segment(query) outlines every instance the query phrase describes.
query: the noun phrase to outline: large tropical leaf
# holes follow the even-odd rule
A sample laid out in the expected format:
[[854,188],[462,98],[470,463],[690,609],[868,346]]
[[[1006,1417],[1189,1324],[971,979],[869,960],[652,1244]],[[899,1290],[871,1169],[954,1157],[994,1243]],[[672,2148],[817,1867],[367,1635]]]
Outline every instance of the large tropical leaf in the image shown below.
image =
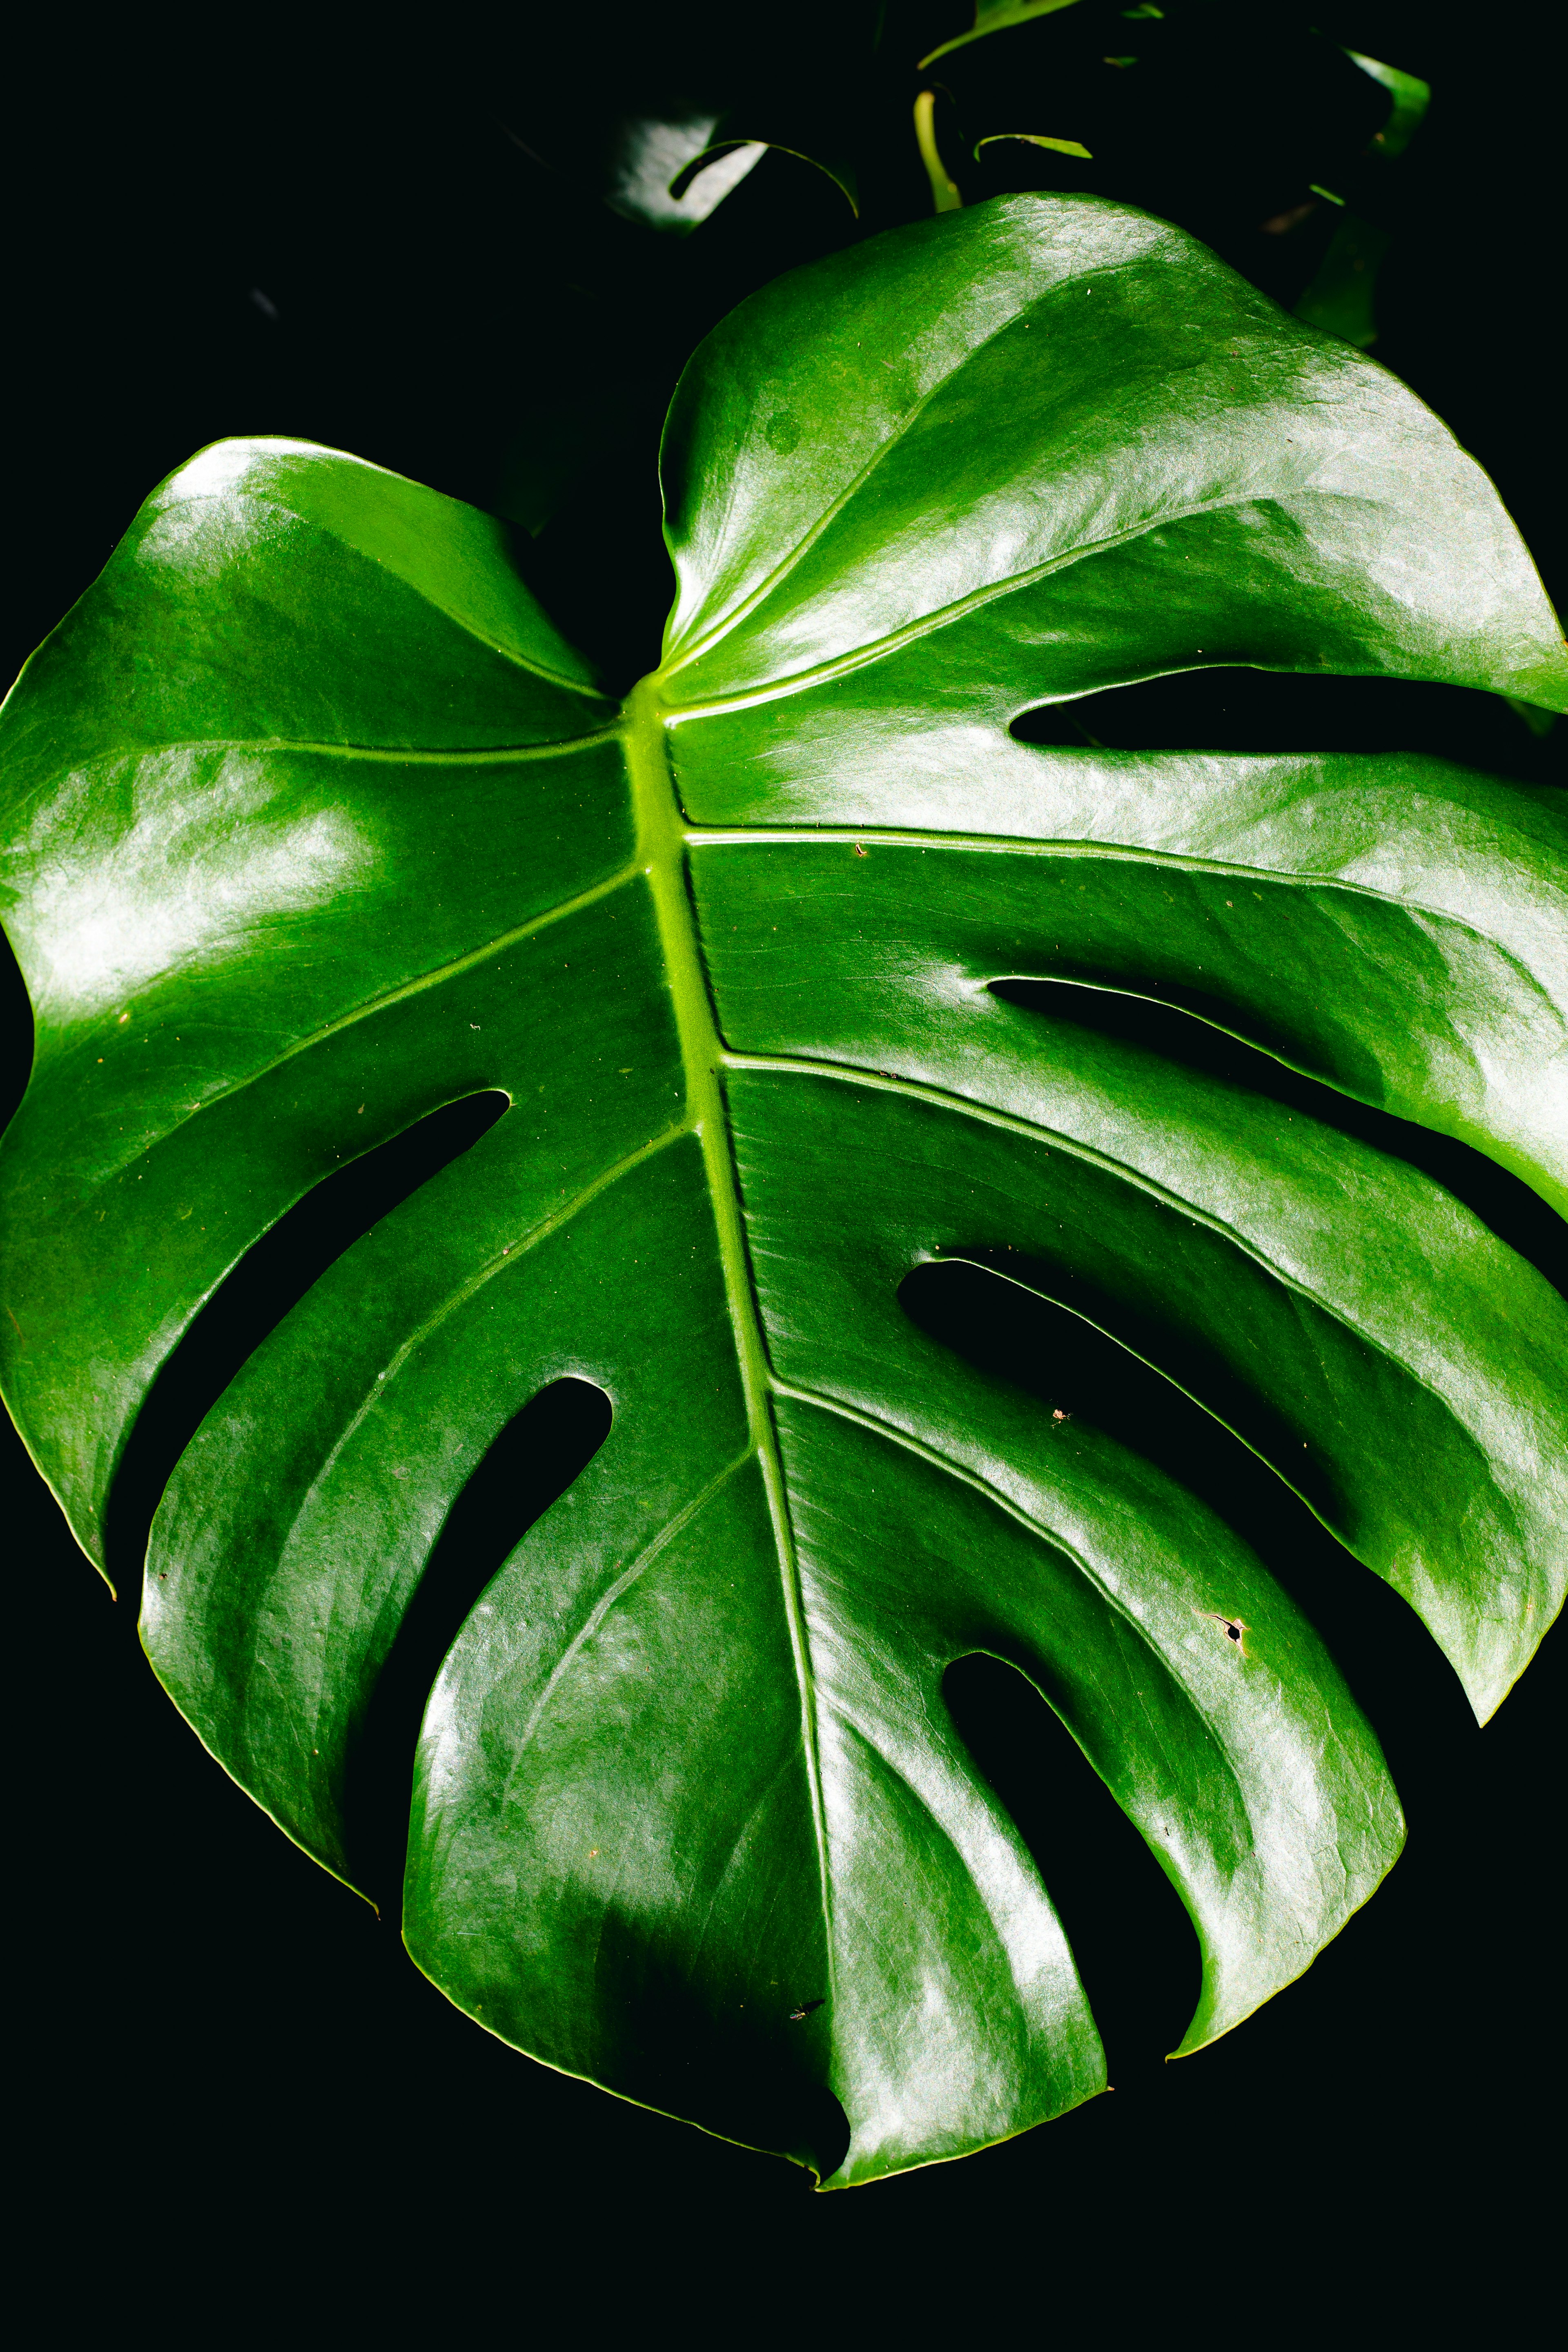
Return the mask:
[[[409,1948],[458,2005],[549,2063],[854,2181],[994,2141],[1082,2101],[1104,2082],[1100,2044],[1047,1890],[943,1707],[949,1662],[988,1650],[1032,1677],[1162,1862],[1195,1923],[1205,1969],[1193,2052],[1303,1970],[1393,1863],[1402,1820],[1373,1730],[1218,1488],[1139,1433],[1093,1360],[1196,1401],[1425,1618],[1484,1717],[1523,1667],[1563,1595],[1568,1312],[1541,1276],[1389,1139],[1407,1130],[1303,1109],[1352,1099],[1489,1155],[1561,1206],[1566,1195],[1563,800],[1420,758],[1042,750],[1008,731],[1024,709],[1205,663],[1440,680],[1568,705],[1568,661],[1537,579],[1486,478],[1397,381],[1279,310],[1174,230],[1109,205],[1021,196],[873,241],[767,289],[710,336],[685,375],[665,436],[668,538],[679,583],[663,665],[617,715],[519,584],[500,525],[355,459],[291,442],[223,444],[172,477],[22,679],[5,714],[12,929],[38,1015],[36,1072],[5,1148],[6,1398],[86,1549],[102,1562],[110,1486],[154,1378],[227,1275],[310,1187],[441,1106],[489,1092],[510,1108],[325,1271],[224,1391],[175,1470],[153,1529],[142,1625],[155,1670],[211,1750],[304,1848],[362,1885],[354,1778],[443,1526],[521,1407],[566,1379],[608,1395],[611,1433],[468,1610],[430,1691],[416,1759],[404,1912]],[[1033,1389],[945,1344],[912,1292],[955,1258],[1051,1336]],[[1231,1078],[1106,1016],[1143,1003],[1175,1034],[1246,1041]]]

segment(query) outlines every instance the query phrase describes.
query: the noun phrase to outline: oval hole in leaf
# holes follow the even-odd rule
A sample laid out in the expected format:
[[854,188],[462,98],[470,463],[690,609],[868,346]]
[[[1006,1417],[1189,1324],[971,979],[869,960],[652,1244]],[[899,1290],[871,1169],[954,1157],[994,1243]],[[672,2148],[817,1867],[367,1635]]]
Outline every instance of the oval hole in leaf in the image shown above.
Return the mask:
[[356,1884],[369,1890],[379,1905],[395,1904],[405,1862],[414,1756],[426,1699],[445,1657],[483,1591],[526,1532],[572,1485],[605,1441],[614,1413],[605,1391],[582,1378],[565,1377],[539,1391],[500,1431],[455,1500],[447,1515],[381,1673],[348,1763],[343,1802],[346,1841]]
[[161,1370],[135,1421],[110,1492],[106,1534],[109,1567],[120,1591],[138,1591],[151,1521],[170,1475],[203,1420],[250,1356],[329,1267],[374,1225],[471,1148],[510,1106],[507,1094],[488,1090],[446,1104],[321,1181],[256,1242],[204,1307]]
[[1370,677],[1330,677],[1217,665],[1195,667],[1025,710],[1011,721],[1010,734],[1026,744],[1161,751],[1200,750],[1259,753],[1415,752],[1528,781],[1553,782],[1550,738],[1537,739],[1499,695],[1454,686]]
[[974,1764],[1010,1816],[1033,1857],[1068,1936],[1107,2052],[1111,2084],[1154,2069],[1176,2048],[1198,2003],[1202,1965],[1196,1936],[1175,1889],[1138,1830],[1121,1811],[1046,1699],[1018,1667],[993,1655],[976,1653],[952,1663],[942,1680],[942,1696]]
[[1189,1069],[1213,1075],[1321,1121],[1421,1171],[1459,1201],[1559,1290],[1568,1295],[1568,1226],[1524,1181],[1467,1143],[1372,1107],[1293,1068],[1214,1023],[1233,1020],[1239,1028],[1256,1024],[1253,1012],[1215,1003],[1209,1016],[1150,997],[1075,982],[1011,978],[990,982],[991,993],[1039,1013],[1132,1042]]

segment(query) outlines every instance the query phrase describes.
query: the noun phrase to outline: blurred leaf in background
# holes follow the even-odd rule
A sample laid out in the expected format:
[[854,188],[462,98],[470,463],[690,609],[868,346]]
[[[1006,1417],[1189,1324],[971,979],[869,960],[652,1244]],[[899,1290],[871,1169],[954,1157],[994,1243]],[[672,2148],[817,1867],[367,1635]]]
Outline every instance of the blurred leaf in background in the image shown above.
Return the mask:
[[[1390,230],[1362,211],[1345,206],[1321,265],[1296,305],[1296,315],[1361,348],[1367,349],[1378,339],[1373,289],[1378,270],[1390,247]],[[1426,115],[1432,93],[1426,81],[1349,48],[1344,53],[1366,76],[1390,92],[1392,108],[1384,126],[1374,134],[1366,152],[1373,164],[1373,174],[1365,176],[1371,206],[1381,212],[1385,191],[1375,172],[1402,156]]]
[[[919,61],[922,70],[941,58],[995,32],[1009,29],[1077,4],[1075,0],[975,0],[975,20],[973,28],[943,42]],[[1134,14],[1160,15],[1158,8],[1140,8]]]

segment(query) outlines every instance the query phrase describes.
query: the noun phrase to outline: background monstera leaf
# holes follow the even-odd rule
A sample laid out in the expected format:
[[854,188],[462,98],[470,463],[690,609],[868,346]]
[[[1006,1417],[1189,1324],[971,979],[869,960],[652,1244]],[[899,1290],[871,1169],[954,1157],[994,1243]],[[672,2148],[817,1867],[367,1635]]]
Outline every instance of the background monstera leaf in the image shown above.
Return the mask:
[[[1562,800],[1419,757],[1128,753],[1018,740],[1021,712],[1202,663],[1439,680],[1568,706],[1568,660],[1537,579],[1486,478],[1397,381],[1280,311],[1175,230],[1103,203],[1021,196],[878,239],[766,289],[710,337],[685,375],[665,433],[665,488],[678,591],[662,667],[617,713],[517,581],[503,525],[348,457],[288,441],[221,444],[166,482],[6,706],[10,924],[38,1017],[36,1073],[5,1146],[6,1399],[86,1548],[102,1562],[111,1481],[160,1370],[230,1273],[311,1187],[447,1104],[478,1104],[463,1151],[338,1256],[237,1373],[178,1464],[153,1528],[142,1626],[156,1672],[212,1751],[301,1846],[375,1893],[356,1790],[446,1530],[535,1402],[579,1382],[609,1399],[609,1434],[446,1636],[416,1756],[403,1917],[414,1957],[461,2008],[549,2063],[854,2182],[1015,2134],[1102,2087],[1102,2050],[1049,1895],[942,1704],[950,1662],[989,1651],[1033,1679],[1162,1862],[1197,1927],[1204,1987],[1183,2051],[1219,2035],[1304,1969],[1394,1862],[1403,1823],[1374,1735],[1231,1495],[1161,1433],[1220,1423],[1422,1615],[1484,1717],[1522,1669],[1563,1596],[1568,1319],[1562,1299],[1404,1140],[1448,1136],[1563,1202]],[[986,1292],[1016,1341],[1006,1365],[948,1342],[934,1285]]]

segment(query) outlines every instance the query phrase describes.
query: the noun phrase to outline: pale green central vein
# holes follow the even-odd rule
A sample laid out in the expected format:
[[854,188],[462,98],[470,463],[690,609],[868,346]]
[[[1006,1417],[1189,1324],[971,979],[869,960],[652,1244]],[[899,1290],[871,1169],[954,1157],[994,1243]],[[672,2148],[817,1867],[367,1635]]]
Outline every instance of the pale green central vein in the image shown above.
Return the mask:
[[[689,1118],[701,1142],[752,1442],[762,1467],[782,1572],[784,1609],[801,1696],[803,1733],[817,1846],[824,1919],[830,1920],[831,1905],[813,1679],[784,1474],[771,1408],[772,1381],[748,1261],[736,1176],[731,1154],[721,1075],[726,1057],[714,1018],[688,879],[686,832],[668,758],[665,726],[650,679],[636,687],[626,706],[626,747],[638,828],[637,859],[650,880],[686,1077]],[[827,1937],[829,1978],[834,1968],[831,1933]]]

